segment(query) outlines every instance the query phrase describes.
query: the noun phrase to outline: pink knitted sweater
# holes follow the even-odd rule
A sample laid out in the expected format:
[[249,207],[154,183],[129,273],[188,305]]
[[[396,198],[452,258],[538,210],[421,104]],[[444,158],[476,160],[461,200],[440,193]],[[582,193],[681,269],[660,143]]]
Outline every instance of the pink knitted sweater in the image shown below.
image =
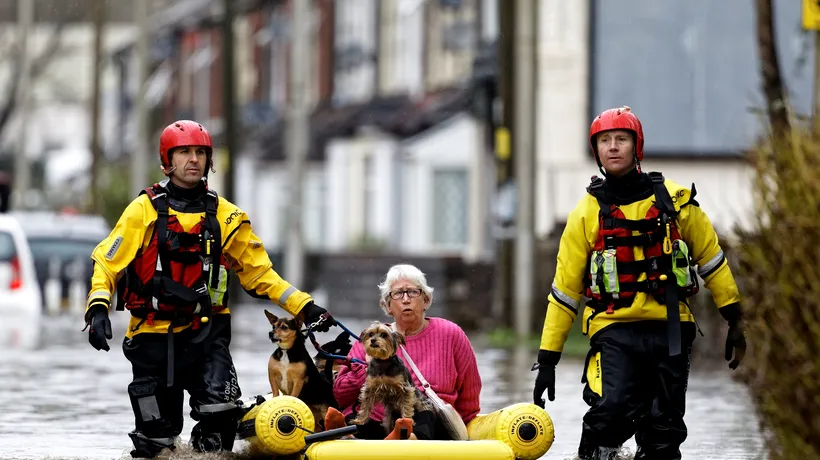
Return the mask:
[[[467,336],[459,326],[445,319],[431,317],[427,326],[418,335],[406,337],[405,349],[431,387],[440,398],[454,407],[466,423],[471,421],[480,411],[479,398],[482,385],[474,352]],[[334,383],[334,395],[345,416],[351,414],[354,403],[358,403],[358,397],[366,376],[366,365],[351,363],[341,367]],[[355,342],[347,358],[357,358],[365,362],[365,353],[361,342]],[[371,415],[371,419],[381,422],[383,415],[383,406],[378,404]],[[423,388],[403,356],[399,353],[419,390],[423,392]]]

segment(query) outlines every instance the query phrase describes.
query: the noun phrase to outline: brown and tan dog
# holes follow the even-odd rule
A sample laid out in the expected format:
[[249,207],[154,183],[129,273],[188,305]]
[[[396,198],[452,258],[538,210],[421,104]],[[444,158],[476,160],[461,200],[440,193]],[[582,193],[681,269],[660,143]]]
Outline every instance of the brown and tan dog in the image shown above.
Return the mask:
[[328,407],[338,408],[332,390],[332,384],[321,375],[307,349],[304,337],[300,331],[302,324],[294,318],[279,318],[265,309],[265,314],[272,327],[269,337],[272,342],[278,346],[269,359],[268,364],[268,376],[273,397],[278,396],[280,392],[300,399],[310,408],[317,422],[316,431],[320,431],[319,426],[324,419]]
[[371,326],[364,330],[360,336],[360,341],[363,345],[366,353],[371,358],[368,364],[366,378],[359,397],[361,404],[358,415],[351,423],[361,425],[367,422],[376,403],[382,403],[385,408],[383,424],[386,434],[393,430],[395,415],[405,419],[412,419],[415,412],[424,410],[428,407],[424,398],[415,386],[408,370],[397,354],[400,345],[406,344],[404,335],[379,322],[374,322]]

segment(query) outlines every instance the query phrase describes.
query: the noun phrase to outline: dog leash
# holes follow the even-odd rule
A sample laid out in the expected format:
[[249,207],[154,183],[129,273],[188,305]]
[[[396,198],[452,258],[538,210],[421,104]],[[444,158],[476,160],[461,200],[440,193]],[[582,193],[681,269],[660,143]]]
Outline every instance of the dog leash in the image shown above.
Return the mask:
[[343,324],[338,320],[335,318],[333,318],[333,322],[338,326],[344,331],[348,333],[352,338],[353,336],[353,340],[359,340],[359,334],[355,334]]
[[[314,334],[310,329],[306,329],[307,336],[313,345],[316,350],[322,355],[328,358],[336,360],[361,364],[366,365],[365,361],[355,358],[349,358],[346,356],[338,355],[330,353],[324,350],[315,338]],[[349,333],[351,332],[345,330]]]

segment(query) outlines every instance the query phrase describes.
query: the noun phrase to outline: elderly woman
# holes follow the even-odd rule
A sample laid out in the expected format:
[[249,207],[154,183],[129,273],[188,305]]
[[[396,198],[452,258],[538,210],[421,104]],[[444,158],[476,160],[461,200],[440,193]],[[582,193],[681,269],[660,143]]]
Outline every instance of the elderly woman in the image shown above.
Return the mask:
[[[426,313],[433,301],[433,288],[428,286],[425,275],[413,265],[396,265],[391,267],[380,285],[380,305],[385,314],[393,318],[395,322],[391,324],[406,337],[405,350],[437,395],[455,408],[466,424],[479,413],[479,399],[481,384],[474,352],[464,331],[454,323],[442,318],[428,317]],[[341,367],[334,385],[334,394],[348,421],[355,417],[360,389],[365,382],[366,366],[358,363],[351,363]],[[421,411],[414,416],[414,433],[418,439],[449,439],[445,428],[432,411]],[[384,408],[380,405],[372,412],[370,421],[360,427],[357,437],[368,439],[381,439],[386,436],[380,424]],[[366,357],[362,343],[356,342],[347,357],[364,361]],[[402,354],[399,353],[419,390],[423,392],[421,384]]]

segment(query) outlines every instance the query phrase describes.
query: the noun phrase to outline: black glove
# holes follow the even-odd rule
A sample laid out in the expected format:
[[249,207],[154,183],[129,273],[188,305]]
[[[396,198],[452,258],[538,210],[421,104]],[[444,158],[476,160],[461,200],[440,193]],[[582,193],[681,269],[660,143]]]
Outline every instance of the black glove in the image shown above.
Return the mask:
[[310,331],[325,332],[329,331],[330,327],[334,326],[336,322],[327,310],[316,305],[312,301],[305,306],[301,312],[303,315],[304,323]]
[[739,304],[735,303],[726,306],[719,309],[720,312],[729,325],[725,346],[725,360],[730,361],[729,366],[733,370],[737,368],[744,357],[747,346],[744,328],[741,324],[742,318],[742,312]]
[[555,368],[561,357],[561,352],[556,352],[544,350],[540,350],[538,356],[538,362],[532,366],[532,370],[538,370],[538,374],[536,378],[533,395],[533,402],[543,409],[545,405],[545,401],[542,397],[545,390],[547,390],[549,400],[554,402],[555,396]]
[[106,339],[113,339],[111,324],[108,315],[108,301],[104,299],[93,299],[90,304],[85,316],[86,323],[86,327],[90,326],[89,331],[89,343],[97,350],[102,350],[109,351],[110,349]]

